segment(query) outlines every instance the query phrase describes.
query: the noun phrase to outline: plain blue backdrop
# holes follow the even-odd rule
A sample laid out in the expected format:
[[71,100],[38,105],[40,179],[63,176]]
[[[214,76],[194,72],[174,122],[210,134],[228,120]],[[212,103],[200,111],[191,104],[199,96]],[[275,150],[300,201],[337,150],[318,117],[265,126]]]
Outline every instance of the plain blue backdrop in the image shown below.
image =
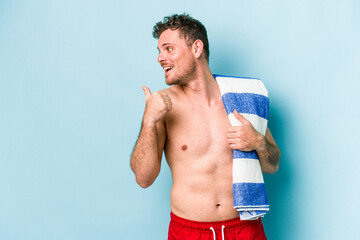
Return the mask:
[[333,1],[306,0],[300,1],[231,0],[215,1],[200,0],[173,1],[57,0],[40,1],[2,0],[0,4],[0,240],[65,240],[166,239],[170,212],[169,195],[171,184],[171,174],[165,160],[158,178],[150,188],[144,190],[137,186],[129,165],[129,158],[138,134],[144,106],[144,96],[141,86],[145,85],[154,91],[165,88],[163,71],[157,62],[157,42],[151,35],[153,25],[166,15],[186,12],[198,19],[207,27],[210,43],[210,65],[213,73],[260,78],[268,88],[270,97],[270,117],[269,126],[282,152],[280,169],[275,175],[264,175],[272,210],[262,219],[269,239],[281,240],[326,239],[356,239],[359,225],[360,199],[358,174],[360,169],[359,138],[360,99],[358,95],[360,88],[360,2],[355,0]]

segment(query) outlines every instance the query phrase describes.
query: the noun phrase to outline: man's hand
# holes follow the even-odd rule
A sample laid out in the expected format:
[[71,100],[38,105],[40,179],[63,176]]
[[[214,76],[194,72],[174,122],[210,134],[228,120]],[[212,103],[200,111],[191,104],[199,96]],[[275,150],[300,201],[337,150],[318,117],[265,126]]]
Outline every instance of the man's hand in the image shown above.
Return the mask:
[[239,120],[242,125],[243,126],[231,126],[228,131],[227,138],[231,148],[234,149],[242,151],[248,151],[257,150],[265,140],[263,136],[258,132],[255,129],[248,120],[247,120],[235,110],[234,109],[233,115]]
[[150,89],[145,86],[142,86],[143,91],[144,89],[146,108],[145,106],[144,119],[144,123],[152,125],[155,125],[158,121],[164,117],[166,113],[172,109],[172,104],[171,99],[167,94],[158,92],[151,93]]

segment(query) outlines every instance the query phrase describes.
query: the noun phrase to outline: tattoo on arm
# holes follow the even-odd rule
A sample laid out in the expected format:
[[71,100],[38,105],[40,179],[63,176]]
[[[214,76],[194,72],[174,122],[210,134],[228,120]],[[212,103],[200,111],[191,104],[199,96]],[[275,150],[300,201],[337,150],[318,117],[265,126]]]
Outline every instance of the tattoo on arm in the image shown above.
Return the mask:
[[272,145],[268,142],[266,141],[267,146],[269,154],[267,160],[267,162],[274,166],[278,165],[280,158],[280,152],[278,148],[278,147]]

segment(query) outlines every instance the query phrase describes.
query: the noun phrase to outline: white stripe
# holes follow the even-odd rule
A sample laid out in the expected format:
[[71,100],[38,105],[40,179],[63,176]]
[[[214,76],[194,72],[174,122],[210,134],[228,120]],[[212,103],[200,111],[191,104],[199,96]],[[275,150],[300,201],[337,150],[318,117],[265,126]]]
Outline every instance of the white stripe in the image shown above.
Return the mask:
[[233,159],[233,183],[264,183],[263,177],[259,160],[240,158],[242,159]]
[[[267,127],[267,120],[254,114],[241,113],[242,116],[249,121],[256,130],[257,131],[263,135],[265,136],[266,131]],[[239,120],[235,117],[233,113],[229,113],[228,117],[232,126],[241,126],[241,124]]]
[[218,76],[220,77],[216,77],[222,96],[225,93],[231,92],[236,93],[250,93],[263,95],[267,97],[268,97],[268,92],[264,85],[262,81],[257,79],[235,78],[226,77],[222,77]]
[[266,214],[265,213],[257,215],[256,216],[255,212],[241,212],[240,215],[240,219],[243,220],[256,220],[260,217],[262,217]]

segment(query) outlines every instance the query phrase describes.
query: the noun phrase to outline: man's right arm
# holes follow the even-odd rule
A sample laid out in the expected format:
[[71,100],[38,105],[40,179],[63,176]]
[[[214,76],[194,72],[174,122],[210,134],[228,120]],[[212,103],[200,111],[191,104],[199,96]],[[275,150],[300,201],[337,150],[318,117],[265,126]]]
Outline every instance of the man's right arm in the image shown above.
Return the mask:
[[171,101],[170,97],[166,94],[158,92],[151,94],[150,90],[146,87],[144,87],[146,105],[143,118],[141,130],[138,139],[131,156],[130,165],[136,177],[136,182],[143,188],[149,187],[155,180],[158,175],[160,170],[162,154],[166,138],[166,133],[164,121],[163,119],[166,113],[172,109]]

